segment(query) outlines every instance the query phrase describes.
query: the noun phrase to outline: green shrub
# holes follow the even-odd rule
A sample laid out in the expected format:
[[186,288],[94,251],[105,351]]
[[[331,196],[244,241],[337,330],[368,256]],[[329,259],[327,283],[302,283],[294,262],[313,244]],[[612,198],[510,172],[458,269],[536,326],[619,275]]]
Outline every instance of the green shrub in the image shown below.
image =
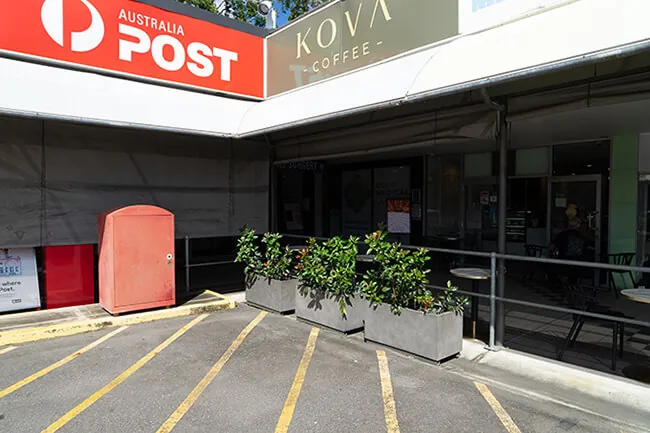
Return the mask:
[[387,241],[388,233],[382,228],[366,237],[365,243],[369,246],[368,253],[374,256],[373,262],[375,266],[364,275],[360,292],[374,305],[389,304],[393,313],[398,315],[405,308],[440,314],[449,311],[462,312],[464,306],[467,302],[466,298],[454,295],[456,288],[448,282],[447,289],[434,296],[427,287],[428,283],[427,275],[429,271],[425,265],[430,259],[427,249],[409,250],[401,248],[401,244]]
[[287,248],[289,247],[282,248],[281,243],[281,235],[273,233],[265,233],[261,242],[265,245],[265,252],[264,263],[262,264],[263,272],[263,276],[268,279],[285,280],[290,277],[291,270],[292,252]]
[[441,314],[447,312],[454,312],[457,314],[461,314],[469,301],[467,297],[454,294],[456,293],[457,287],[453,286],[450,280],[448,282],[445,290],[438,292],[437,296],[433,296],[430,292],[420,297],[415,297],[415,306],[420,310],[426,313],[430,312],[436,314]]
[[323,242],[318,242],[314,239],[309,240],[306,248],[299,252],[296,270],[297,276],[300,282],[300,289],[303,296],[307,295],[310,290],[323,291],[326,297],[335,299],[338,303],[343,317],[347,317],[346,305],[351,305],[351,299],[358,291],[356,284],[356,258],[358,251],[358,238],[352,237],[346,240],[335,237]]
[[254,230],[248,227],[244,227],[238,240],[237,245],[237,255],[234,262],[245,264],[246,284],[252,284],[259,278],[282,280],[290,278],[292,256],[291,251],[287,248],[282,248],[281,243],[282,235],[271,233],[265,233],[261,241],[264,246],[264,256],[260,250],[259,238]]

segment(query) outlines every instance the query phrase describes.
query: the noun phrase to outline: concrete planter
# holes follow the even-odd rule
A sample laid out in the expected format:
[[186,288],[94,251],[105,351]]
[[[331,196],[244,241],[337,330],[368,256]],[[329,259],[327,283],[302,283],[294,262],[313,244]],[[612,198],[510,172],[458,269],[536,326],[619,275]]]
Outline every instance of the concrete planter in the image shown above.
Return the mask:
[[298,281],[294,279],[288,280],[270,280],[263,278],[259,278],[251,285],[247,286],[246,291],[246,301],[251,304],[279,313],[288,313],[295,310],[295,302],[298,285]]
[[346,306],[347,317],[343,318],[341,314],[338,299],[326,297],[323,291],[317,290],[309,290],[307,296],[303,296],[298,289],[295,299],[295,313],[298,318],[342,332],[347,333],[363,329],[364,323],[364,314],[367,308],[364,302],[358,299],[351,299],[351,305]]
[[376,308],[372,307],[366,312],[365,329],[365,339],[385,345],[435,361],[441,361],[456,355],[461,352],[463,339],[463,315],[452,312],[445,313],[438,315],[432,313],[426,314],[405,308],[399,316],[392,313],[389,305],[384,304]]

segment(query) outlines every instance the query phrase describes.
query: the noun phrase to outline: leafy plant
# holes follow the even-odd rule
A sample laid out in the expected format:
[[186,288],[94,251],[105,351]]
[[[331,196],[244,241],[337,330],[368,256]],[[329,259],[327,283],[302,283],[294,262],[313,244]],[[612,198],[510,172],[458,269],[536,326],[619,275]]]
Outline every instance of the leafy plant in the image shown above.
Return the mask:
[[296,268],[297,276],[300,282],[300,289],[303,296],[307,296],[309,290],[323,291],[326,296],[337,300],[343,317],[347,317],[346,305],[351,305],[351,298],[358,292],[356,284],[356,258],[358,251],[358,238],[352,237],[346,240],[336,237],[320,243],[312,238],[307,243],[307,247],[299,252]]
[[265,260],[263,264],[263,275],[268,279],[283,280],[289,278],[292,258],[292,252],[287,248],[282,248],[281,243],[281,235],[273,233],[266,233],[261,241],[265,246]]
[[262,264],[262,257],[259,248],[258,241],[258,237],[253,229],[246,226],[242,228],[240,236],[237,242],[237,254],[234,262],[245,264],[244,270],[246,278],[247,285],[254,283],[258,276],[263,275]]
[[419,310],[427,313],[431,312],[435,314],[441,314],[447,312],[454,312],[458,314],[462,313],[469,301],[467,297],[454,294],[456,293],[457,287],[452,285],[451,281],[448,281],[445,290],[439,292],[437,296],[434,297],[430,292],[420,297],[416,297],[415,304]]
[[248,227],[244,227],[238,240],[237,245],[237,255],[234,262],[245,264],[246,284],[252,284],[259,278],[282,280],[290,277],[292,255],[290,249],[281,247],[281,234],[266,233],[263,237],[261,242],[265,247],[263,256],[260,250],[259,238],[254,230]]
[[429,259],[427,250],[423,249],[417,250],[410,250],[402,249],[399,243],[389,242],[387,238],[388,234],[381,226],[378,231],[366,236],[365,243],[369,246],[368,255],[374,255],[373,262],[376,266],[364,275],[361,290],[365,297],[374,305],[389,304],[393,313],[400,314],[403,308],[415,308],[416,300],[431,294],[426,287],[428,283],[427,276],[429,271],[426,267],[426,263]]
[[374,256],[375,268],[368,271],[364,276],[361,290],[365,297],[374,305],[389,304],[394,314],[400,314],[403,308],[409,308],[427,313],[441,314],[447,312],[461,313],[468,302],[467,297],[455,295],[457,288],[448,281],[447,288],[434,296],[427,287],[428,283],[426,263],[429,259],[428,251],[424,249],[416,250],[408,250],[402,249],[400,244],[387,241],[388,234],[384,227],[380,226],[379,230],[367,236],[365,242],[369,248],[367,253]]

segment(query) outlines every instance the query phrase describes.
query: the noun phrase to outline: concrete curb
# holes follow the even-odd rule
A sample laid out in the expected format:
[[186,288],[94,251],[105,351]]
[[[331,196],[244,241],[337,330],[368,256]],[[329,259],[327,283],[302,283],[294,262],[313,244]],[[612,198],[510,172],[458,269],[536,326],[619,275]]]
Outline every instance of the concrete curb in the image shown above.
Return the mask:
[[223,299],[192,305],[187,305],[166,309],[150,311],[122,316],[65,322],[60,324],[22,329],[0,333],[0,347],[9,345],[18,344],[56,338],[95,331],[106,328],[126,326],[173,318],[197,315],[210,312],[234,309],[236,305],[235,301],[221,296]]
[[461,358],[475,365],[494,368],[515,376],[529,380],[544,383],[563,393],[578,393],[592,399],[609,402],[617,406],[621,406],[640,414],[646,414],[650,419],[650,387],[631,380],[574,366],[567,365],[558,361],[551,360],[507,349],[502,349],[497,352],[486,350],[483,343],[469,340],[464,340]]

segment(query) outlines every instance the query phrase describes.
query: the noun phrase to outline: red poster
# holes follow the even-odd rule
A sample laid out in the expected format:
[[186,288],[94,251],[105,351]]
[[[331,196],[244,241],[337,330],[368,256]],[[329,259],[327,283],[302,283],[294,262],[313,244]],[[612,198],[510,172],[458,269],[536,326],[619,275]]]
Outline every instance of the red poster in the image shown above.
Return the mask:
[[174,13],[132,0],[21,0],[17,1],[0,1],[0,50],[29,55],[111,71],[198,87],[210,90],[263,98],[263,38],[236,30]]

